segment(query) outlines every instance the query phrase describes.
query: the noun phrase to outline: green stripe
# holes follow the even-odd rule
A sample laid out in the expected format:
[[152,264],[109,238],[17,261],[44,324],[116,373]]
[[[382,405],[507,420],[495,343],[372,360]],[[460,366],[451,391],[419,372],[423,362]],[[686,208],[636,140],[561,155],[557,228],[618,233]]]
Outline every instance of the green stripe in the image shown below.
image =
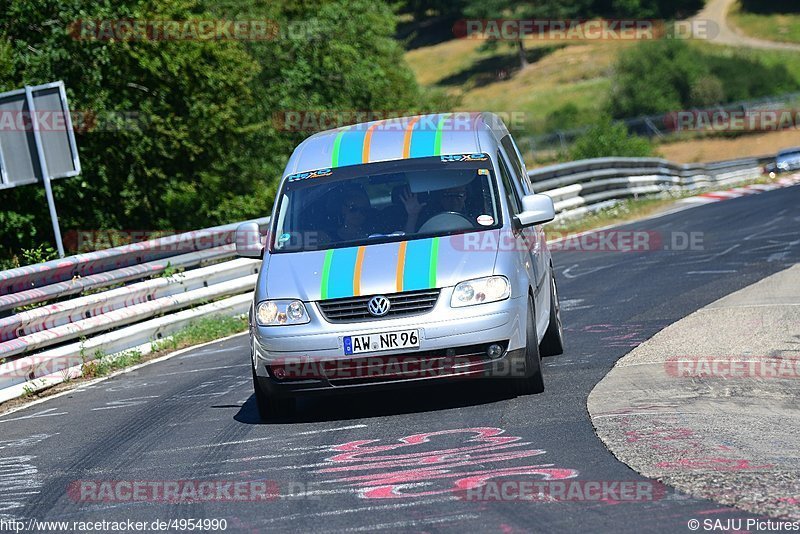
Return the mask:
[[437,127],[434,143],[434,155],[436,156],[441,155],[442,135],[444,122],[446,118],[450,114],[445,114],[440,117]]
[[328,293],[328,287],[330,271],[331,264],[333,256],[333,250],[327,250],[325,255],[322,272],[321,293],[321,300],[327,299]]
[[343,135],[345,134],[348,128],[345,128],[337,134],[334,141],[332,157],[332,167],[338,167],[339,161],[340,147]]
[[429,288],[436,288],[436,281],[438,261],[439,242],[439,238],[437,237],[432,240],[430,255],[429,274]]

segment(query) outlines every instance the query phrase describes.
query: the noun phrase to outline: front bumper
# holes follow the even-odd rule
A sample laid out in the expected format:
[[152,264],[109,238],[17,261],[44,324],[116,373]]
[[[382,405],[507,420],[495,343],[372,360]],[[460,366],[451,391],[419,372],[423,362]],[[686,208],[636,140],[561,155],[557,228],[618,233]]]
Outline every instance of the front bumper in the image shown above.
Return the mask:
[[[443,288],[434,308],[428,313],[391,319],[344,323],[330,323],[323,318],[316,303],[306,304],[311,320],[308,324],[283,327],[265,327],[251,326],[251,347],[256,374],[263,389],[273,395],[346,392],[355,389],[368,389],[420,384],[442,379],[474,378],[488,376],[520,376],[524,373],[525,329],[527,318],[527,298],[512,298],[499,302],[455,309],[449,306],[453,288]],[[343,336],[380,333],[417,328],[420,338],[420,348],[351,355],[344,355]],[[490,359],[485,352],[489,344],[499,344],[503,349],[501,358]]]

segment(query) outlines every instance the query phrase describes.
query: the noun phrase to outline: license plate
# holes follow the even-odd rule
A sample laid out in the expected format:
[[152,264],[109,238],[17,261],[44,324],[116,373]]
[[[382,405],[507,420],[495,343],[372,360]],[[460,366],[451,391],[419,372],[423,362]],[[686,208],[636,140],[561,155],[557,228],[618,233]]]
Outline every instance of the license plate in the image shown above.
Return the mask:
[[378,333],[348,336],[343,337],[344,355],[350,355],[369,352],[377,352],[398,349],[419,348],[419,334],[417,329],[383,333]]

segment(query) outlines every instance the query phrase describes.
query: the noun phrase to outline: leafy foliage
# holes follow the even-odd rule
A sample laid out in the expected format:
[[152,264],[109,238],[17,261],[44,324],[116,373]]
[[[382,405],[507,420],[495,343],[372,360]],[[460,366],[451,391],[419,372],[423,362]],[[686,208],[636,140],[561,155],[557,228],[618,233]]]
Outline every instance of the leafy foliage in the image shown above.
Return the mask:
[[641,43],[621,55],[616,67],[616,83],[610,99],[609,110],[614,117],[620,118],[688,109],[768,96],[797,90],[800,85],[783,65],[768,66],[756,60],[737,55],[722,56],[705,53],[681,40],[661,40]]
[[626,126],[622,123],[614,123],[610,117],[605,117],[591,127],[583,134],[577,138],[570,151],[571,158],[575,160],[605,157],[646,157],[654,155],[654,149],[650,142],[646,139],[629,133]]
[[[294,146],[311,132],[284,131],[274,119],[275,114],[287,110],[401,110],[421,108],[424,97],[403,60],[401,48],[393,38],[395,15],[385,3],[366,0],[317,0],[298,4],[286,1],[246,3],[230,0],[9,0],[0,4],[0,91],[62,79],[65,83],[72,110],[89,115],[88,128],[80,131],[77,139],[83,171],[82,177],[53,182],[63,232],[90,229],[187,230],[264,215],[270,210],[278,178]],[[71,31],[78,20],[190,20],[195,19],[274,20],[282,30],[274,39],[258,41],[214,40],[119,40],[77,39]],[[28,186],[0,192],[0,257],[9,257],[16,251],[52,238],[46,203],[40,187]]]

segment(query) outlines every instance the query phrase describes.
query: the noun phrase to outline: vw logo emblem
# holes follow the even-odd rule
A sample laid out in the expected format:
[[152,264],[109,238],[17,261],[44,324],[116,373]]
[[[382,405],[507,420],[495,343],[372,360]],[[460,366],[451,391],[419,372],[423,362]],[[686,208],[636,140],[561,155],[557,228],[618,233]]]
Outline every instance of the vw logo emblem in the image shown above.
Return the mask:
[[384,316],[389,312],[391,305],[389,299],[384,296],[378,296],[373,297],[369,300],[368,305],[368,310],[370,314],[376,317],[380,317]]

